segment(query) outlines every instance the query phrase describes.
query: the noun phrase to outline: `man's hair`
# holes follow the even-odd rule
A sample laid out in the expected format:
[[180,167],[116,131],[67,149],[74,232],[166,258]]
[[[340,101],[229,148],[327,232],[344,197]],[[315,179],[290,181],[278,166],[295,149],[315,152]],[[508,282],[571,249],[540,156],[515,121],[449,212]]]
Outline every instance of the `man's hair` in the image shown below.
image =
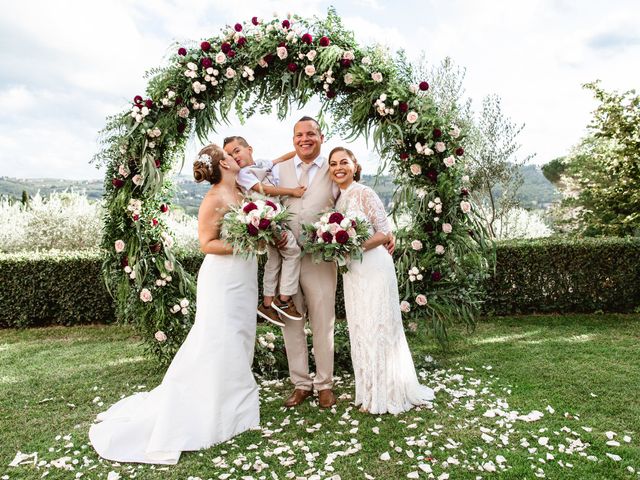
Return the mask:
[[234,141],[238,141],[241,145],[245,147],[249,147],[249,145],[245,138],[241,136],[232,136],[224,138],[223,143],[223,147],[230,143]]
[[301,122],[310,121],[315,123],[317,127],[318,131],[318,132],[322,133],[320,124],[319,123],[315,118],[308,116],[302,116],[296,123],[296,124]]

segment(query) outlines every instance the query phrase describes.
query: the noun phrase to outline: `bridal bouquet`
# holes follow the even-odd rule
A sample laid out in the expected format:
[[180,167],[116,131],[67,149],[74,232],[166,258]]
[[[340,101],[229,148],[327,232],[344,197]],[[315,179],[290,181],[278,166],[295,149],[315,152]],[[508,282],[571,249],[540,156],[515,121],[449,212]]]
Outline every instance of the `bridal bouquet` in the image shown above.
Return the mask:
[[259,255],[266,253],[267,244],[275,244],[280,234],[285,227],[285,223],[288,219],[289,215],[285,207],[274,201],[262,198],[252,198],[248,197],[241,205],[232,206],[222,219],[221,232],[221,237],[233,246],[235,254],[247,257],[253,254]]
[[339,273],[346,273],[348,269],[348,263],[352,260],[362,259],[362,245],[369,237],[368,222],[355,217],[349,216],[337,211],[331,211],[322,215],[320,219],[313,224],[303,225],[304,234],[303,249],[305,253],[310,253],[316,263],[323,261],[334,261],[338,266]]

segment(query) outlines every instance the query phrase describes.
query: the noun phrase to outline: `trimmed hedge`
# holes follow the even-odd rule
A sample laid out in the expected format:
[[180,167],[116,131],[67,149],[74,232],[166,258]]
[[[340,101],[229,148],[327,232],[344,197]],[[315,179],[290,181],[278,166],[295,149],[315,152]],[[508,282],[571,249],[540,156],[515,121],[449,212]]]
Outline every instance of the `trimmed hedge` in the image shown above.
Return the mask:
[[[487,282],[488,298],[484,309],[485,313],[493,315],[506,315],[518,313],[585,312],[607,311],[612,312],[632,312],[640,306],[640,239],[620,239],[616,238],[571,240],[549,239],[498,243],[496,272]],[[115,320],[114,304],[103,283],[100,269],[102,260],[97,252],[63,252],[57,253],[0,254],[0,327],[17,327],[95,323],[108,323]],[[196,273],[202,260],[202,254],[181,255],[181,261],[187,271]],[[340,280],[336,301],[336,317],[345,317]]]
[[579,240],[558,238],[502,242],[497,245],[496,273],[489,280],[487,286],[488,297],[484,309],[486,314],[505,315],[521,313],[615,312],[632,312],[640,306],[640,238],[588,238]]

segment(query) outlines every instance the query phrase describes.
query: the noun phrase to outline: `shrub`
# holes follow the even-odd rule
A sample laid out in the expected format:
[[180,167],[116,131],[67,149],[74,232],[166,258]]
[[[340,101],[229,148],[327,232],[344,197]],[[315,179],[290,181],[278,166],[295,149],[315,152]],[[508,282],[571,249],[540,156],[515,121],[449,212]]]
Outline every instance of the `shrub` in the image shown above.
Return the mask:
[[498,244],[496,273],[489,280],[487,288],[489,295],[484,309],[487,314],[505,315],[518,313],[573,312],[594,312],[598,311],[631,312],[640,304],[640,238],[565,239],[548,238],[544,239],[503,242]]

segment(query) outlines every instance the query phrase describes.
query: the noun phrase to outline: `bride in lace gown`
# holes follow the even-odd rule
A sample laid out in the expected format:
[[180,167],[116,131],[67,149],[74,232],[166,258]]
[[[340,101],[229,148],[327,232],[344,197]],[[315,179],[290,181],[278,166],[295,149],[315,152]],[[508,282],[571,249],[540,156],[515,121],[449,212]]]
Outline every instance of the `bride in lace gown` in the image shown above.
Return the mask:
[[339,146],[330,153],[329,166],[332,179],[340,188],[340,196],[336,204],[336,210],[365,219],[372,225],[371,236],[363,245],[365,251],[362,262],[355,260],[350,263],[349,270],[343,277],[345,307],[351,346],[351,353],[356,385],[356,403],[362,410],[375,414],[389,413],[397,414],[434,400],[433,390],[419,383],[410,351],[404,334],[396,275],[392,257],[383,246],[391,238],[391,231],[382,202],[372,189],[358,183],[360,168],[352,152]]
[[160,385],[150,392],[138,393],[123,399],[98,416],[99,423],[92,425],[89,432],[90,441],[100,456],[111,461],[162,464],[177,464],[182,451],[197,450],[225,441],[238,434],[259,425],[259,405],[258,388],[251,370],[255,342],[257,290],[257,261],[255,257],[244,259],[234,255],[231,247],[218,238],[219,221],[230,204],[239,203],[242,197],[234,184],[239,167],[219,146],[210,145],[202,149],[199,159],[193,164],[196,181],[208,180],[213,185],[203,200],[199,212],[199,237],[202,251],[206,254],[198,275],[195,323],[170,365]]

